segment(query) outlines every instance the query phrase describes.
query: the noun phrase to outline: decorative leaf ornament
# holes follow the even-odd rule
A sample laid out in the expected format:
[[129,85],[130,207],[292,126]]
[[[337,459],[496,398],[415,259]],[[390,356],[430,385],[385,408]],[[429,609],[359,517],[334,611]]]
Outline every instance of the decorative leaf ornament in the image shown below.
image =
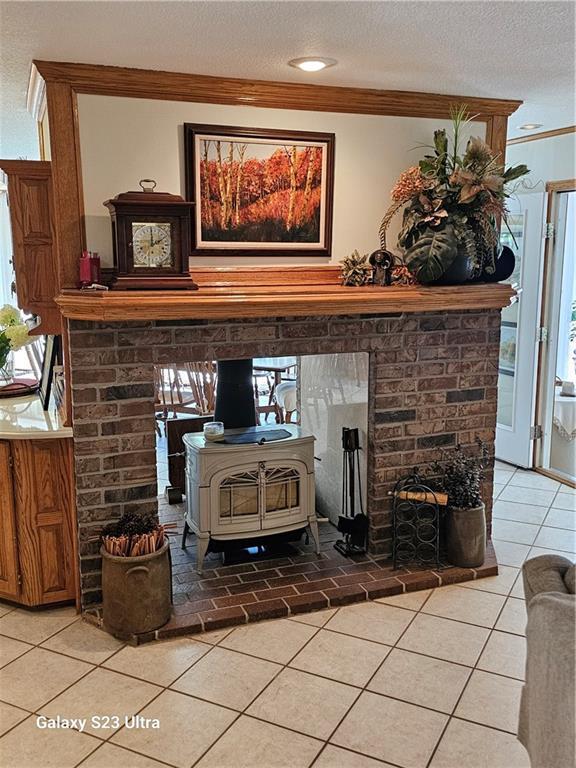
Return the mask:
[[441,229],[426,228],[413,245],[405,251],[405,261],[408,268],[418,281],[422,283],[430,283],[440,278],[450,266],[456,257],[458,245],[454,229],[450,224]]
[[346,257],[341,261],[342,279],[344,285],[357,287],[366,284],[370,278],[372,273],[372,268],[368,261],[368,254],[360,255],[357,249],[352,254]]

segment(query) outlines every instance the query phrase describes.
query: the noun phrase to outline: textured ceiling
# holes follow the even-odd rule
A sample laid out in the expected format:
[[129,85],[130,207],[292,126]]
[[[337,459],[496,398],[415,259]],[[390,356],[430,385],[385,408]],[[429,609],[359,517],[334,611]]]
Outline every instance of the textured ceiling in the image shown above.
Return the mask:
[[[526,102],[510,120],[510,136],[519,135],[517,126],[530,122],[543,123],[543,130],[574,124],[574,62],[575,6],[572,2],[506,1],[415,2],[411,0],[376,2],[299,2],[295,0],[248,2],[147,2],[4,2],[0,1],[0,155],[34,157],[37,142],[35,128],[25,110],[25,95],[32,58],[104,64],[243,77],[520,99]],[[308,55],[328,56],[339,60],[338,66],[316,74],[305,74],[286,66],[288,59]]]

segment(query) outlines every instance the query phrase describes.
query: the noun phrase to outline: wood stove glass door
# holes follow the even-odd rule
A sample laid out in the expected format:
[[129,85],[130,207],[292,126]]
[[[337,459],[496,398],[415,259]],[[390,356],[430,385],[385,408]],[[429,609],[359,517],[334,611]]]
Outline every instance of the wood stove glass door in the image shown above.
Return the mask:
[[301,521],[306,522],[309,512],[309,500],[307,496],[308,490],[306,465],[300,462],[266,462],[262,474],[262,503],[263,507],[262,528],[267,529],[289,525]]
[[260,472],[258,464],[252,464],[217,473],[214,477],[211,484],[212,532],[239,533],[249,531],[255,531],[261,529],[261,493]]

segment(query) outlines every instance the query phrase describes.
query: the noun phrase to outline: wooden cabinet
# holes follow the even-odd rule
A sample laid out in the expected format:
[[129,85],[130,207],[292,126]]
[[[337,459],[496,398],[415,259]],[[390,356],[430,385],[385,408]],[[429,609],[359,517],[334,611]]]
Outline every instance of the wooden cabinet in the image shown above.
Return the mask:
[[0,546],[0,596],[28,606],[36,606],[76,599],[75,513],[73,490],[73,448],[71,439],[24,439],[0,442],[0,505],[1,523]]
[[59,286],[54,200],[52,184],[51,162],[41,161],[0,160],[0,168],[7,176],[14,265],[18,305],[24,310],[38,316],[40,321],[34,332],[40,334],[60,334],[62,330],[62,320],[54,299],[58,292]]

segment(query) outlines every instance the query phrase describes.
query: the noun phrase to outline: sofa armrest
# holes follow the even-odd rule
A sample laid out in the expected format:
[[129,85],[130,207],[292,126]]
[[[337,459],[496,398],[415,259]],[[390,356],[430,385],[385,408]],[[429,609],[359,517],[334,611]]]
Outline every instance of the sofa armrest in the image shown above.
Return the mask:
[[552,592],[566,594],[567,588],[564,579],[564,575],[572,565],[571,561],[564,557],[556,555],[542,555],[526,561],[522,568],[525,596],[528,604],[537,594]]

